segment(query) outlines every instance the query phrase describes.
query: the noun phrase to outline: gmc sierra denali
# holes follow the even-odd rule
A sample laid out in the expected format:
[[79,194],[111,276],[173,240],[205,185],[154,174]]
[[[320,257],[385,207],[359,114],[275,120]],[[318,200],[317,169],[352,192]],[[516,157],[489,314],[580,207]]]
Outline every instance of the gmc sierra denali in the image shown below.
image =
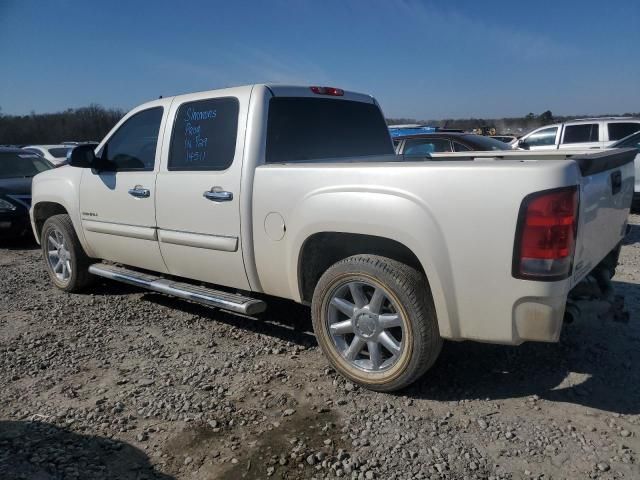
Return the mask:
[[527,152],[492,152],[493,158],[473,158],[458,154],[427,160],[396,156],[382,112],[371,96],[325,87],[254,85],[163,98],[141,105],[127,114],[95,149],[81,145],[72,151],[69,166],[41,173],[34,178],[31,222],[53,284],[64,291],[78,291],[100,276],[247,315],[263,312],[269,295],[309,304],[317,341],[335,369],[351,380],[374,390],[393,391],[412,383],[434,363],[445,339],[519,344],[525,341],[558,341],[569,292],[591,272],[606,264],[610,276],[625,229],[633,191],[633,149],[606,151],[591,155]]

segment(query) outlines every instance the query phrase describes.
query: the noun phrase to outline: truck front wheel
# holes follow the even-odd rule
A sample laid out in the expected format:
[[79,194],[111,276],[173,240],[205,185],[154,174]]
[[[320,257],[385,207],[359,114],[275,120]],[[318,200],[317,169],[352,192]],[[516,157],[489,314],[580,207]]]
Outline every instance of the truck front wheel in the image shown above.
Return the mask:
[[412,267],[388,258],[371,255],[357,255],[345,259],[331,266],[321,277],[315,289],[312,304],[313,327],[319,344],[333,366],[346,378],[367,388],[378,391],[394,391],[413,383],[431,367],[439,355],[442,345],[430,290],[423,274]]
[[79,291],[92,283],[94,278],[88,271],[91,260],[84,251],[78,239],[71,220],[69,216],[65,214],[53,215],[45,221],[41,234],[41,245],[47,271],[54,285],[60,289],[69,292]]

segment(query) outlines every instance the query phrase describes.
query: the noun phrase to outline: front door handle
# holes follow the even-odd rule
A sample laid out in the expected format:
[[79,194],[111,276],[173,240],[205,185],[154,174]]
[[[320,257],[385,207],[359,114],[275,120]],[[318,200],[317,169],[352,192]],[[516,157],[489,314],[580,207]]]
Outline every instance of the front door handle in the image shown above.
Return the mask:
[[233,193],[228,191],[221,190],[220,187],[213,187],[212,189],[203,193],[203,195],[206,199],[211,200],[217,202],[222,202],[231,201],[233,198]]
[[137,198],[146,198],[150,197],[150,190],[145,188],[140,185],[137,185],[133,188],[128,190],[128,193],[133,196]]

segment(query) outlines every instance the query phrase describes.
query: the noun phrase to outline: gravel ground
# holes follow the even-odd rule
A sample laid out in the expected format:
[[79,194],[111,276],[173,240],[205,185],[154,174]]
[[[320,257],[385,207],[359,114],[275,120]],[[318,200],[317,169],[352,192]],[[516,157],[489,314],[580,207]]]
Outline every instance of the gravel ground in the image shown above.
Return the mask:
[[30,244],[0,244],[0,479],[95,479],[384,478],[485,479],[640,478],[640,284],[640,216],[631,216],[632,229],[626,241],[615,281],[616,294],[624,297],[630,323],[612,322],[613,314],[592,311],[565,328],[559,344],[527,344],[517,347],[448,342],[436,366],[417,384],[396,395],[368,392],[340,378],[328,365],[316,345],[307,308],[281,301],[271,303],[269,311],[258,318],[241,317],[106,281],[84,294],[70,295],[54,290],[45,275],[38,248]]

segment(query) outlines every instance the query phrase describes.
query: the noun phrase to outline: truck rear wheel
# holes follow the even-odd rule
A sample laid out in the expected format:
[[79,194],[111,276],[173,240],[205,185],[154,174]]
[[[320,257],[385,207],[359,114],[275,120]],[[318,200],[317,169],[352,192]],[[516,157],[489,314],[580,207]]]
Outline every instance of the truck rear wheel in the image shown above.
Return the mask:
[[345,259],[331,266],[321,277],[315,289],[312,304],[313,327],[319,344],[333,366],[346,378],[367,388],[378,391],[392,391],[400,389],[414,382],[432,366],[441,351],[442,343],[429,287],[423,274],[405,264],[383,257],[371,255],[357,255]]
[[41,246],[46,267],[49,276],[56,287],[67,292],[76,292],[86,287],[93,282],[94,278],[88,271],[91,260],[84,251],[78,239],[70,217],[65,214],[53,215],[45,221],[41,234]]

